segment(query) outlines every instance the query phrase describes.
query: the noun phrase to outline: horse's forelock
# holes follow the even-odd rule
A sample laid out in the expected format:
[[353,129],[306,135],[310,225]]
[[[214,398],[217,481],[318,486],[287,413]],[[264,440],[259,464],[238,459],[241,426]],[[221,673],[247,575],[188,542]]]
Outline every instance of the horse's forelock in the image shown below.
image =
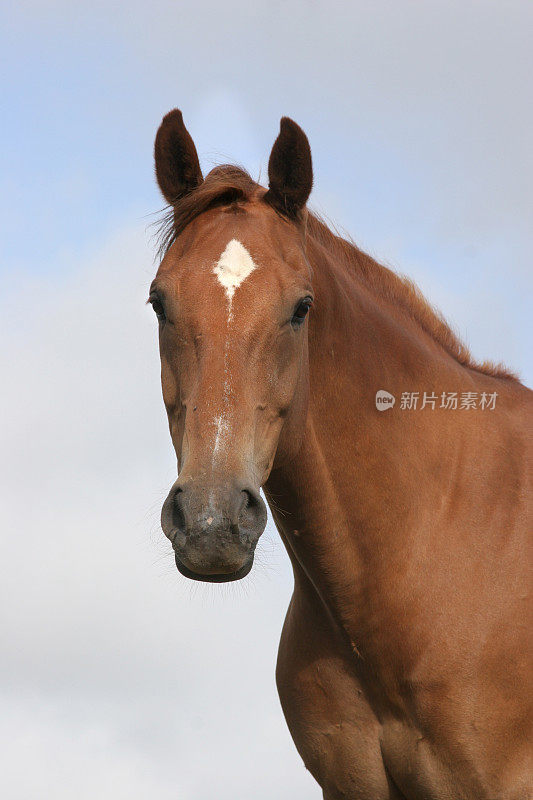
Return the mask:
[[156,238],[158,255],[162,259],[175,240],[192,221],[209,209],[218,205],[228,205],[249,200],[260,187],[244,168],[234,165],[221,165],[213,168],[200,185],[182,197],[173,204],[165,209],[161,218],[156,224],[157,228]]

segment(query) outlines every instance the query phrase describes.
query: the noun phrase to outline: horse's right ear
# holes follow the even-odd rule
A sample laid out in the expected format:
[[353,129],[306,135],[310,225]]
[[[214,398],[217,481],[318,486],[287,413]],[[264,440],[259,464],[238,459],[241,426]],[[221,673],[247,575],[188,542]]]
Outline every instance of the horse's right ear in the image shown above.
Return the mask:
[[192,139],[183,122],[182,114],[179,109],[174,109],[164,117],[157,132],[154,149],[156,177],[161,191],[168,204],[173,204],[181,197],[199,185],[203,180],[196,148]]
[[287,117],[283,117],[280,122],[280,132],[273,146],[268,165],[269,189],[263,199],[281,213],[289,217],[296,218],[305,205],[312,189],[313,177],[311,153],[309,142],[305,133],[294,121]]

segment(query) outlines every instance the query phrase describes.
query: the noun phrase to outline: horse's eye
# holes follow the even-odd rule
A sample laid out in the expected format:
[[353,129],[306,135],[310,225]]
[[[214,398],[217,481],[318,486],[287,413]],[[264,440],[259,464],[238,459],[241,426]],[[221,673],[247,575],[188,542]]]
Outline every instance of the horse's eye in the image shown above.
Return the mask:
[[166,317],[165,318],[165,313],[163,305],[160,300],[156,295],[151,295],[148,302],[151,304],[154,311],[157,317],[160,322],[165,321]]
[[308,297],[298,303],[294,310],[292,318],[291,323],[293,327],[297,327],[301,325],[305,319],[310,308],[312,304],[312,300]]

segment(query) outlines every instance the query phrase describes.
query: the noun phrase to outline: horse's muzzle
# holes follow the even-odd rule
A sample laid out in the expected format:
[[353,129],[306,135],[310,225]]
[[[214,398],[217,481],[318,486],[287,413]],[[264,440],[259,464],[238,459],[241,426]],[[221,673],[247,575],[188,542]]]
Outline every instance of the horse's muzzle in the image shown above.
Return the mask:
[[266,507],[257,490],[245,485],[217,486],[201,486],[192,478],[183,481],[179,478],[172,488],[164,504],[161,519],[163,530],[172,543],[178,570],[186,577],[196,580],[211,582],[225,582],[237,580],[247,575],[252,566],[256,544],[265,527],[267,518]]

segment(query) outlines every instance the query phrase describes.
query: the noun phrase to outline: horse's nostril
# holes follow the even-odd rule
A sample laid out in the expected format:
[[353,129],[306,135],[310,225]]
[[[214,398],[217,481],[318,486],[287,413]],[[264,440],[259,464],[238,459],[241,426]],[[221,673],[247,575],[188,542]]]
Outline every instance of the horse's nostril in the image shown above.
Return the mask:
[[182,503],[182,488],[176,488],[172,503],[172,524],[177,531],[184,532],[186,527],[185,518]]
[[239,523],[246,528],[254,526],[264,517],[266,518],[266,513],[264,504],[258,492],[250,489],[245,489],[241,491],[242,500],[239,515]]
[[251,491],[247,490],[241,490],[241,501],[240,514],[254,507],[257,502]]

